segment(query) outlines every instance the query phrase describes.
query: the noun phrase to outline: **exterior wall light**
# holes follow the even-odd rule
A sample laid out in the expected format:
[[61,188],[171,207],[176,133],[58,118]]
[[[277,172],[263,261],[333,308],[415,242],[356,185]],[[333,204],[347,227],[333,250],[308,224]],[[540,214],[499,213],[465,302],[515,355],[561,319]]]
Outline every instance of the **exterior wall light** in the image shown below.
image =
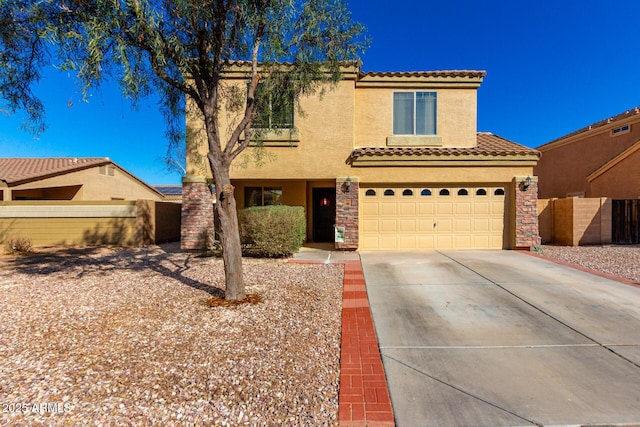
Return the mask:
[[530,176],[526,176],[528,177],[523,181],[523,189],[526,190],[527,190],[530,185],[531,185],[532,181],[532,180]]
[[351,188],[351,178],[349,177],[347,177],[345,181],[345,192],[350,192]]

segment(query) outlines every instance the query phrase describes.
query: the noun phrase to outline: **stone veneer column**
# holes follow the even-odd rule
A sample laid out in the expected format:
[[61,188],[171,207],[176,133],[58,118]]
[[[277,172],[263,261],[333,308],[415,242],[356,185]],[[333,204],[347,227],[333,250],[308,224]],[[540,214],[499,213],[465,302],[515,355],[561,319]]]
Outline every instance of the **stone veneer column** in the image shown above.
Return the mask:
[[531,249],[540,245],[540,241],[537,206],[538,192],[538,177],[531,177],[531,183],[526,189],[524,182],[527,177],[514,177],[515,199],[515,231],[514,235],[515,239],[514,246],[517,249]]
[[359,227],[358,206],[359,184],[357,178],[351,177],[350,189],[347,193],[347,185],[346,178],[336,178],[336,226],[345,227],[345,242],[335,242],[336,249],[343,250],[357,250],[359,242]]
[[200,177],[183,177],[182,202],[181,239],[181,249],[186,250],[201,250],[206,249],[208,235],[213,232],[213,197],[204,177]]

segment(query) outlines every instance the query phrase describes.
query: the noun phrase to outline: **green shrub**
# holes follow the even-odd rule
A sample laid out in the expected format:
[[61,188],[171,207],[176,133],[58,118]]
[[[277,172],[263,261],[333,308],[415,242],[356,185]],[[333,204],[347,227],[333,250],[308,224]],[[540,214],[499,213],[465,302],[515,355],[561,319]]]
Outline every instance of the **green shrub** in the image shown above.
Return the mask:
[[241,211],[239,215],[243,250],[243,255],[269,257],[282,257],[289,256],[298,250],[302,246],[306,233],[306,223],[304,209],[298,206],[267,206],[247,208]]
[[33,252],[33,245],[31,239],[27,238],[19,237],[9,239],[6,243],[6,252],[9,254],[16,254],[25,255]]

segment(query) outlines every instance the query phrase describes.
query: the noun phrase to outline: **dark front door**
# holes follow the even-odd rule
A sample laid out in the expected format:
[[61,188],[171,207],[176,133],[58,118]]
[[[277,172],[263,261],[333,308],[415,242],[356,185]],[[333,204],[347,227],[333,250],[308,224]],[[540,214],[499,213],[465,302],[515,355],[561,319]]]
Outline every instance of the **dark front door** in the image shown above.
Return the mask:
[[336,210],[335,206],[336,196],[335,188],[313,188],[312,198],[313,200],[313,241],[318,242],[334,242],[334,229]]

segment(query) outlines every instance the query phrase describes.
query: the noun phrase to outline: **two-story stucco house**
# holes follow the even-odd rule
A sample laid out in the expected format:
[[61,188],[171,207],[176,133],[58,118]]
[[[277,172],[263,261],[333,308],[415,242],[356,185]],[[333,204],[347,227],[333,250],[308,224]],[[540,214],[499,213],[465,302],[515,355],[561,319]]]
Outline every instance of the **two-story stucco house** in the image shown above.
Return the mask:
[[[336,86],[320,96],[312,96],[299,100],[304,115],[293,109],[289,114],[273,114],[283,131],[264,135],[262,163],[237,161],[231,176],[239,207],[274,204],[304,206],[308,224],[307,241],[335,242],[336,248],[345,250],[472,249],[528,248],[539,243],[536,208],[537,182],[532,170],[539,158],[538,152],[489,133],[477,132],[477,91],[485,75],[485,71],[445,71],[364,73],[351,68]],[[188,176],[184,180],[183,195],[185,200],[205,197],[205,175],[193,160],[187,159]],[[183,225],[192,227],[198,212],[183,207]],[[183,249],[198,249],[203,243],[193,238],[186,239],[183,232]],[[243,74],[230,72],[228,78],[243,81]],[[188,127],[198,127],[197,119],[188,116]],[[199,141],[199,152],[206,155],[206,142]]]

